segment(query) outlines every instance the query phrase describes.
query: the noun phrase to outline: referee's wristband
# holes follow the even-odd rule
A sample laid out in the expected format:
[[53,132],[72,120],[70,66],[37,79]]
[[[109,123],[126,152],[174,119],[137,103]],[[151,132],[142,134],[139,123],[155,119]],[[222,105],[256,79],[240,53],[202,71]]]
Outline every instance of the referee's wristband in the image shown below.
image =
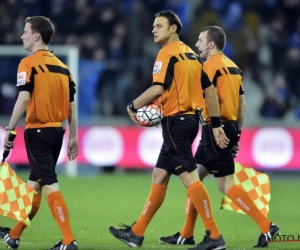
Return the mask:
[[217,128],[222,126],[221,118],[219,117],[210,117],[211,121],[211,124],[212,128]]
[[131,101],[128,105],[129,109],[135,113],[137,112],[137,109],[134,108],[133,101]]
[[14,131],[14,129],[9,127],[10,126],[7,126],[5,127],[6,131]]

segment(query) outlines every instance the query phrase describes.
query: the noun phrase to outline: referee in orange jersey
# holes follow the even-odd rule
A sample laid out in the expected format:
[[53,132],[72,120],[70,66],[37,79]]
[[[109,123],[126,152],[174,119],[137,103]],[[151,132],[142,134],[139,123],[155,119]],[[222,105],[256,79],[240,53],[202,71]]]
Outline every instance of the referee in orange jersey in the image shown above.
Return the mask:
[[[210,113],[206,110],[205,114],[207,123],[203,126],[201,140],[196,153],[195,158],[198,168],[200,180],[203,180],[209,174],[213,174],[219,189],[223,194],[228,196],[238,207],[254,220],[259,227],[261,232],[257,243],[254,247],[262,248],[268,246],[268,242],[274,238],[279,232],[279,227],[268,219],[256,206],[246,191],[242,188],[236,185],[234,181],[234,175],[235,171],[234,158],[237,154],[239,147],[239,137],[240,139],[245,113],[245,106],[244,90],[242,82],[242,72],[235,63],[222,53],[226,43],[226,35],[222,28],[215,26],[208,26],[202,30],[197,42],[196,46],[201,57],[206,60],[203,67],[216,89],[220,106],[220,113],[224,130],[230,141],[229,146],[223,149],[218,147],[212,138],[213,136],[211,127],[212,121]],[[194,229],[197,217],[197,212],[195,206],[189,200],[192,198],[188,196],[186,206],[186,217],[185,224],[182,230],[174,235],[167,237],[161,237],[160,242],[170,244],[193,244]],[[189,250],[195,250],[202,249],[197,246]]]
[[159,52],[153,70],[153,79],[152,86],[136,99],[128,105],[128,112],[130,116],[135,121],[135,111],[159,98],[164,108],[164,116],[162,123],[163,144],[155,167],[153,172],[152,187],[144,208],[137,222],[130,226],[124,225],[124,230],[113,227],[108,228],[112,235],[132,247],[137,247],[142,245],[146,228],[164,200],[168,184],[171,174],[178,175],[186,188],[203,222],[205,229],[211,232],[210,236],[202,244],[202,250],[219,249],[227,249],[214,219],[208,194],[198,177],[196,164],[192,152],[192,144],[198,132],[199,126],[199,117],[197,113],[197,108],[204,108],[205,104],[203,96],[203,91],[205,92],[207,105],[211,115],[213,136],[218,146],[223,148],[227,146],[228,140],[222,129],[218,103],[215,90],[203,68],[198,55],[188,46],[178,39],[182,25],[177,15],[169,10],[156,13],[152,31],[155,43],[159,44],[163,47]]
[[[33,54],[26,57],[19,63],[16,88],[20,91],[9,123],[6,128],[7,132],[4,144],[5,149],[12,149],[13,143],[8,140],[10,131],[14,130],[26,109],[26,129],[24,135],[26,147],[27,155],[31,168],[28,184],[35,189],[37,193],[33,198],[32,209],[29,215],[31,221],[39,209],[41,198],[42,190],[46,196],[49,207],[62,234],[62,240],[57,243],[50,249],[55,250],[63,249],[68,250],[77,250],[78,248],[71,229],[68,209],[62,194],[59,188],[55,167],[61,150],[65,130],[62,126],[62,122],[68,119],[69,129],[69,140],[67,149],[69,160],[75,160],[78,155],[78,149],[75,106],[74,100],[75,86],[72,76],[67,66],[62,63],[47,47],[54,33],[54,24],[47,18],[42,16],[26,17],[24,31],[21,37],[25,49]],[[0,227],[0,237],[3,238],[7,246],[12,249],[17,249],[20,242],[20,237],[26,226],[19,222],[12,229]]]

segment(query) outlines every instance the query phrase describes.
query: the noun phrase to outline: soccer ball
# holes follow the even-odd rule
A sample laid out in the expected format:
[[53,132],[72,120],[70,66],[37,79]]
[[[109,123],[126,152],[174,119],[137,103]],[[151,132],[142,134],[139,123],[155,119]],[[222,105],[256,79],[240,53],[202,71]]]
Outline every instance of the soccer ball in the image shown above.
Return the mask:
[[160,123],[163,118],[163,109],[162,105],[158,102],[154,102],[154,103],[149,104],[137,110],[136,117],[136,119],[137,121],[140,125],[149,127],[156,126]]

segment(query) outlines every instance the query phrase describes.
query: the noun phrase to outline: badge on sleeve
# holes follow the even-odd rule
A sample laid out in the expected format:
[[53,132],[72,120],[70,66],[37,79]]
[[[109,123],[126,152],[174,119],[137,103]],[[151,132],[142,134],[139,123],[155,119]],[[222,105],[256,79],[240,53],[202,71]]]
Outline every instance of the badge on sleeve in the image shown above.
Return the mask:
[[163,63],[161,62],[155,62],[153,70],[153,74],[160,74],[162,66]]
[[15,86],[18,86],[25,85],[26,81],[26,72],[19,72],[17,75],[17,85]]

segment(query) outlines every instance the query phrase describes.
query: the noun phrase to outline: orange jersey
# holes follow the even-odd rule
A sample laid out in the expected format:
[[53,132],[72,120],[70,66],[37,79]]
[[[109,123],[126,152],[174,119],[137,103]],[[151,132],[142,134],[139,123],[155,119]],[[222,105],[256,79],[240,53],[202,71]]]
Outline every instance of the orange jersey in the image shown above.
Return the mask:
[[[236,121],[238,117],[239,99],[239,95],[244,94],[244,90],[242,82],[242,72],[233,61],[228,58],[223,54],[216,54],[205,62],[203,66],[208,76],[214,85],[217,93],[220,107],[220,114],[222,121]],[[210,120],[207,110],[205,112],[206,121],[209,122]]]
[[180,41],[176,41],[169,44],[161,49],[158,54],[153,70],[153,85],[162,84],[165,90],[159,100],[162,104],[164,108],[164,116],[170,116],[180,114],[195,114],[196,107],[204,108],[205,104],[203,96],[203,89],[211,85],[210,81],[206,82],[201,80],[205,74],[202,69],[202,65],[198,56],[192,49]]
[[22,60],[19,64],[17,78],[17,88],[21,91],[26,91],[30,92],[30,99],[26,111],[26,128],[57,127],[62,126],[61,122],[65,120],[69,117],[69,103],[74,101],[75,88],[75,84],[67,66],[64,64],[55,56],[50,51],[44,50],[38,50],[38,51]]

